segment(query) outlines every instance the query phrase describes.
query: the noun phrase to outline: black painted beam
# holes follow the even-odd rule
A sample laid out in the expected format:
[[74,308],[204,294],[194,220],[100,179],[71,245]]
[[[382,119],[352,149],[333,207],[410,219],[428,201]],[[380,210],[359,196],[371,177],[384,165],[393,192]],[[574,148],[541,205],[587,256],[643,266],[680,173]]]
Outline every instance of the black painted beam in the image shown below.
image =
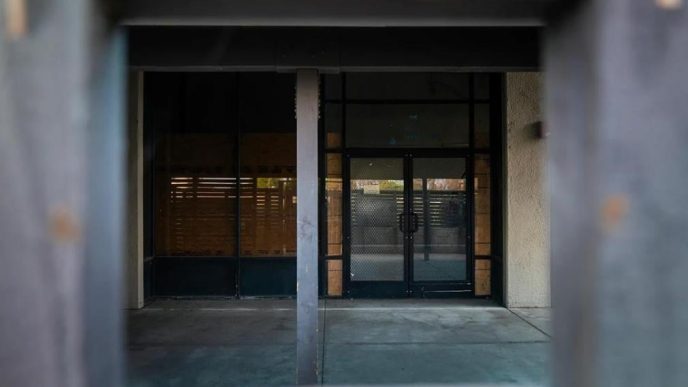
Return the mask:
[[433,1],[415,0],[278,0],[138,0],[128,0],[124,7],[124,23],[130,25],[178,25],[235,26],[316,26],[361,27],[427,26],[543,26],[545,9],[553,0],[437,0]]
[[510,70],[529,71],[539,69],[540,28],[287,28],[191,27],[130,27],[129,32],[130,41],[129,64],[135,69],[166,71],[268,70],[273,71],[292,71],[302,67],[316,68],[322,71],[402,70],[423,71],[505,71]]

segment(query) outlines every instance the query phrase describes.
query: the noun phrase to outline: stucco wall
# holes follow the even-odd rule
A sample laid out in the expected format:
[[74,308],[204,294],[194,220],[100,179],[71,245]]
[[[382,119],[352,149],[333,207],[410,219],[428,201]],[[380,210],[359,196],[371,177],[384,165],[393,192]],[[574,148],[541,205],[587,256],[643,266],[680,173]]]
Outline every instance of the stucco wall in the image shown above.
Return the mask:
[[546,186],[546,139],[537,138],[535,123],[541,120],[541,76],[537,73],[509,73],[506,77],[506,113],[507,121],[505,139],[505,176],[506,180],[505,219],[505,272],[506,290],[505,299],[507,307],[550,307],[549,205]]

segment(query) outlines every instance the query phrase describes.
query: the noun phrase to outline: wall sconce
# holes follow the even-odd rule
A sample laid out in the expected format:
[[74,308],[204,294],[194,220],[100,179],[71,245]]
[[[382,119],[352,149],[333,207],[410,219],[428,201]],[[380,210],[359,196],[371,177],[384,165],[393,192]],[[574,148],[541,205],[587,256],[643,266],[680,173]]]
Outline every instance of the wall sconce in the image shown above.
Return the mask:
[[528,126],[532,129],[534,136],[534,138],[539,139],[544,139],[548,137],[549,133],[546,126],[545,125],[542,121],[537,121],[533,123]]

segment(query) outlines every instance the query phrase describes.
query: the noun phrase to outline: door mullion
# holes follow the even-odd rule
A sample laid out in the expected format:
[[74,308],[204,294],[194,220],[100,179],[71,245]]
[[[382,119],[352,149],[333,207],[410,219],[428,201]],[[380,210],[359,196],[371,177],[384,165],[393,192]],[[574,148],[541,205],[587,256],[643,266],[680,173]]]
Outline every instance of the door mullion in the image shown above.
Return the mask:
[[465,222],[467,226],[466,239],[466,246],[465,250],[466,256],[466,267],[467,273],[466,277],[471,287],[471,293],[474,294],[475,288],[475,272],[474,268],[475,258],[474,250],[475,224],[475,188],[474,165],[475,159],[474,155],[471,155],[465,159],[467,168],[466,175],[466,217]]
[[404,158],[405,166],[405,190],[404,197],[405,201],[404,205],[406,228],[405,226],[404,241],[404,258],[405,278],[407,293],[407,295],[411,296],[411,285],[413,281],[413,269],[412,265],[413,255],[413,234],[411,230],[413,207],[413,175],[412,154],[406,154]]

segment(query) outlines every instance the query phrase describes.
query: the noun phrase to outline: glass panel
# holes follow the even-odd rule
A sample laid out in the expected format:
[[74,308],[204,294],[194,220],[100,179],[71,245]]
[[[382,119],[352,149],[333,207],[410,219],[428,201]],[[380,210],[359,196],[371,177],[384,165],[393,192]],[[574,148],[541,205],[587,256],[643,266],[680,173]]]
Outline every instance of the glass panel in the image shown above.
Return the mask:
[[347,146],[352,147],[457,147],[468,146],[469,137],[468,106],[463,104],[443,104],[431,105],[413,104],[391,105],[383,104],[379,105],[349,104],[346,112]]
[[254,73],[239,73],[240,103],[239,113],[241,122],[240,129],[242,133],[253,132],[269,133],[273,132],[284,133],[295,133],[296,128],[295,111],[295,76],[291,74],[265,73],[258,72]]
[[490,162],[489,155],[483,154],[477,154],[475,160],[475,242],[475,256],[489,256],[491,253],[491,212],[490,177]]
[[342,138],[342,104],[335,104],[329,103],[325,105],[325,117],[324,121],[326,137],[326,149],[334,149],[341,148],[342,144],[341,138]]
[[294,110],[294,76],[286,74],[241,74],[240,85],[253,85],[242,89],[240,111],[242,123],[240,181],[240,252],[242,256],[296,256],[296,142]]
[[296,194],[295,135],[282,133],[252,133],[242,135],[241,149],[242,147],[240,188],[241,196],[240,218],[241,224],[241,254],[245,256],[294,256],[296,252]]
[[327,154],[326,196],[327,204],[327,256],[342,256],[342,181],[341,162],[342,158],[341,154]]
[[351,281],[402,281],[404,277],[403,234],[400,229],[399,216],[403,211],[404,191],[403,168],[403,160],[394,158],[353,158],[350,165],[351,179],[350,197],[351,215]]
[[490,106],[487,104],[476,104],[474,108],[475,120],[475,147],[480,148],[489,148],[490,142]]
[[337,74],[323,74],[324,90],[324,95],[326,100],[342,100],[342,82],[341,75]]
[[232,77],[222,74],[156,74],[147,78],[148,124],[155,134],[154,163],[154,217],[155,231],[154,238],[155,254],[165,256],[231,256],[236,254],[235,247],[236,202],[235,137],[230,114],[227,110],[234,86]]
[[474,76],[474,99],[488,99],[490,96],[490,74],[484,73],[475,73]]
[[234,137],[226,134],[196,133],[166,133],[158,139],[156,148],[155,197],[156,214],[155,227],[156,254],[172,256],[228,256],[235,255],[236,180],[234,170]]
[[347,73],[346,78],[346,85],[347,99],[408,100],[415,100],[468,99],[469,75],[459,73],[419,73]]
[[457,281],[466,280],[466,234],[467,230],[466,199],[465,158],[418,158],[413,160],[413,219],[411,229],[416,230],[413,236],[414,245],[413,260],[413,281]]

